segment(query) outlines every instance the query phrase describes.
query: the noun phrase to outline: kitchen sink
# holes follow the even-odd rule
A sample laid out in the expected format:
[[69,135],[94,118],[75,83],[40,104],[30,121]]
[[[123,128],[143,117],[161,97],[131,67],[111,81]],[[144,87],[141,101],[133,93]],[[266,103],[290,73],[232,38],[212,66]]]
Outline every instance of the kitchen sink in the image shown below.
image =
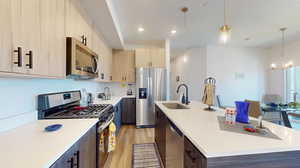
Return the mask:
[[169,109],[190,109],[184,105],[177,103],[162,103],[163,105]]

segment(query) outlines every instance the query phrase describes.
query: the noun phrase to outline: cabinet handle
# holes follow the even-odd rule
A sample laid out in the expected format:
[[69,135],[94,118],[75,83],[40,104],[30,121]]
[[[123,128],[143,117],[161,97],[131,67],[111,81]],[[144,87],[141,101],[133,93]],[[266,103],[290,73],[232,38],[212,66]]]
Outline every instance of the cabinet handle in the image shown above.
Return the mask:
[[82,35],[81,38],[82,39],[81,42],[85,45],[87,45],[87,37],[84,35]]
[[33,67],[33,52],[31,50],[27,53],[26,54],[28,57],[29,55],[29,63],[27,64],[25,65],[28,66],[29,69],[32,69]]
[[74,158],[73,157],[71,158],[66,162],[70,163],[70,168],[74,168]]
[[73,165],[76,166],[78,168],[80,167],[80,151],[78,150],[75,154],[74,152],[74,156],[76,156],[76,164]]
[[22,67],[22,48],[21,47],[17,47],[17,50],[13,50],[15,51],[13,52],[18,54],[17,60],[18,58],[18,61],[13,63],[18,65],[18,67]]
[[84,45],[85,37],[83,34],[81,37],[81,43],[83,43]]

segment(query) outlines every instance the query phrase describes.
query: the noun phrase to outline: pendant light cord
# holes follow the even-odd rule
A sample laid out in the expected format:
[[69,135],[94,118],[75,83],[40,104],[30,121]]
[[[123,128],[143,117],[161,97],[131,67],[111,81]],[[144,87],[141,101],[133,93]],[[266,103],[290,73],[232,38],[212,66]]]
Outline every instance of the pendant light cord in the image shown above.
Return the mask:
[[226,0],[224,0],[224,25],[226,25],[226,17],[227,19],[226,12]]
[[286,57],[285,56],[285,30],[282,30],[282,58]]

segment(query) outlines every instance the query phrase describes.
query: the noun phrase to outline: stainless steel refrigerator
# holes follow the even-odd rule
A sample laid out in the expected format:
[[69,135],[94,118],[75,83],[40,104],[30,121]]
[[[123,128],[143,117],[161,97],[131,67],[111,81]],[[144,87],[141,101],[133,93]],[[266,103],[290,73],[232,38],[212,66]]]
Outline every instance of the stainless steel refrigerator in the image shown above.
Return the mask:
[[155,124],[155,101],[161,101],[166,100],[166,69],[160,68],[137,68],[136,71],[136,106],[136,123],[137,127],[141,128],[142,127],[153,127]]

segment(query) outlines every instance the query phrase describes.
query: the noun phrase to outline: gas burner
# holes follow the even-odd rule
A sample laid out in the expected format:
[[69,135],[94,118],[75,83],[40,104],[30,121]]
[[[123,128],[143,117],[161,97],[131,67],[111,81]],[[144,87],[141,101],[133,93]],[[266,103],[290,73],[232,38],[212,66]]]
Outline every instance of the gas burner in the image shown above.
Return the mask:
[[107,117],[106,111],[113,111],[110,109],[113,109],[112,105],[100,104],[96,104],[98,105],[91,105],[87,107],[79,107],[81,106],[70,107],[66,109],[59,111],[46,117],[47,118],[100,118],[98,119],[102,118],[106,119]]

